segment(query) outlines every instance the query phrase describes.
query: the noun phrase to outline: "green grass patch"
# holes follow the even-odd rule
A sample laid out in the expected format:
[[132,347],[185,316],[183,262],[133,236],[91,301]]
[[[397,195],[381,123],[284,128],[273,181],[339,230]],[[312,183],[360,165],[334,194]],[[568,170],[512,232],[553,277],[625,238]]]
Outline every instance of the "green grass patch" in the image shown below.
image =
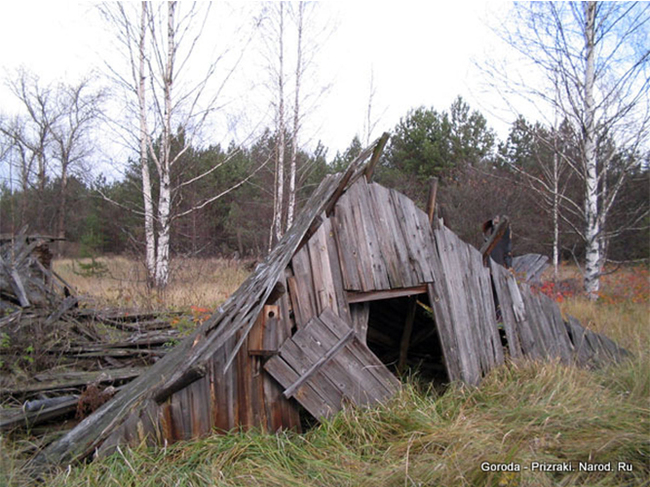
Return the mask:
[[[551,486],[557,485],[620,486],[647,485],[650,477],[650,457],[648,397],[642,388],[627,388],[648,371],[644,356],[595,372],[554,364],[524,363],[505,366],[488,375],[478,389],[453,384],[443,396],[413,381],[388,403],[374,408],[346,410],[303,435],[288,432],[265,434],[257,431],[235,432],[159,449],[125,449],[105,459],[58,473],[48,483],[54,486],[258,486]],[[572,463],[576,471],[567,473],[532,471],[533,462],[552,464]],[[480,467],[483,462],[520,465],[522,472],[486,472]],[[612,465],[612,472],[579,472],[579,462]],[[618,462],[625,462],[632,471],[617,470]]]

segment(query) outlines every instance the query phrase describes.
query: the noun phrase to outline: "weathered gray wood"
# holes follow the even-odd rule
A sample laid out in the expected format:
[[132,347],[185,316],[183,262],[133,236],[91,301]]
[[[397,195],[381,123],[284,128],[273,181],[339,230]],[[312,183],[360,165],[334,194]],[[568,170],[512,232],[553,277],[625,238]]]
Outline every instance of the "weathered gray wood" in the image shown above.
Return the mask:
[[350,314],[352,326],[360,341],[365,345],[367,342],[367,337],[370,307],[368,302],[363,302],[361,303],[357,303],[350,305]]
[[[280,355],[270,358],[265,367],[278,381],[286,385],[285,395],[292,395],[302,403],[306,398],[297,396],[296,391],[302,390],[308,397],[304,406],[309,409],[314,409],[314,404],[323,401],[328,405],[325,409],[328,415],[339,410],[348,401],[356,405],[368,404],[384,399],[397,390],[393,377],[381,363],[356,337],[353,329],[329,308],[318,317],[314,319],[282,345]],[[278,364],[286,361],[287,367]],[[312,389],[305,389],[305,385],[309,385]],[[288,370],[295,370],[295,375]]]
[[438,185],[438,177],[433,177],[430,181],[430,185],[427,204],[427,213],[428,219],[430,224],[433,225],[435,212],[437,195]]
[[28,427],[32,427],[62,416],[72,414],[76,409],[78,400],[78,396],[73,396],[64,402],[34,411],[24,411],[20,409],[12,411],[8,414],[0,417],[0,431],[6,431],[18,428]]
[[401,229],[392,205],[391,190],[376,184],[368,185],[373,203],[374,219],[376,223],[381,229],[382,235],[387,237],[381,241],[382,250],[389,272],[389,279],[393,288],[402,288],[415,286],[421,283],[411,270],[407,247],[399,237]]
[[403,288],[396,288],[387,290],[364,292],[347,292],[348,303],[354,303],[367,302],[379,300],[392,299],[407,296],[411,296],[426,293],[427,287],[426,283],[418,286]]
[[61,391],[85,386],[91,383],[105,383],[132,379],[143,373],[148,367],[126,367],[119,369],[106,369],[95,371],[68,371],[57,374],[51,373],[43,373],[36,376],[37,383],[32,382],[18,386],[0,388],[0,397],[23,395],[30,395],[36,393]]
[[289,284],[290,289],[293,302],[293,307],[296,319],[296,325],[300,328],[306,325],[312,318],[318,314],[318,310],[316,300],[317,295],[314,291],[314,279],[312,273],[312,269],[309,257],[309,250],[306,245],[294,255],[291,263],[294,275]]
[[347,294],[344,287],[341,265],[338,258],[339,253],[337,247],[337,242],[333,223],[331,219],[327,219],[323,224],[323,231],[325,235],[325,239],[330,267],[329,269],[333,283],[337,304],[337,311],[339,316],[346,322],[350,322],[350,313],[349,304],[347,298]]
[[366,181],[370,182],[372,178],[375,168],[377,164],[380,159],[386,144],[390,136],[389,133],[384,133],[380,138],[376,145],[372,155],[369,161],[366,165],[364,170],[364,174]]
[[516,274],[523,277],[523,280],[528,283],[536,283],[540,282],[541,274],[549,267],[548,258],[547,256],[538,254],[526,254],[526,255],[514,257],[512,261],[513,269]]
[[320,358],[291,385],[284,392],[285,397],[289,397],[292,396],[296,389],[309,379],[310,379],[313,373],[335,356],[347,343],[354,335],[354,330],[350,328],[344,336]]
[[493,284],[496,292],[497,298],[499,303],[498,308],[504,328],[510,356],[516,360],[524,356],[518,330],[519,323],[525,320],[525,310],[523,306],[523,302],[514,276],[507,270],[490,259],[489,261]]
[[435,271],[435,278],[429,288],[429,296],[433,309],[440,340],[443,347],[448,375],[451,380],[462,380],[471,384],[477,384],[486,372],[504,361],[495,316],[495,309],[491,294],[489,271],[482,266],[482,258],[476,250],[461,240],[444,226],[434,232],[436,248],[432,261]]
[[243,331],[238,342],[231,348],[225,366],[226,371],[275,285],[281,272],[285,269],[302,239],[316,217],[327,208],[332,208],[336,202],[334,196],[343,192],[353,175],[361,175],[357,170],[372,151],[372,147],[362,152],[344,174],[326,178],[307,204],[292,228],[258,268],[216,313],[198,330],[175,348],[173,352],[152,366],[151,370],[126,386],[124,390],[65,436],[49,446],[34,459],[33,464],[38,467],[50,463],[68,463],[85,457],[103,442],[132,412],[138,410],[159,391],[182,379],[185,370],[209,361],[239,330]]
[[310,269],[311,269],[313,285],[313,294],[316,298],[316,304],[317,314],[320,314],[325,308],[339,309],[339,305],[336,290],[334,278],[332,274],[332,264],[330,261],[328,248],[327,233],[330,229],[330,224],[328,219],[328,223],[322,225],[309,241],[307,245],[308,251]]

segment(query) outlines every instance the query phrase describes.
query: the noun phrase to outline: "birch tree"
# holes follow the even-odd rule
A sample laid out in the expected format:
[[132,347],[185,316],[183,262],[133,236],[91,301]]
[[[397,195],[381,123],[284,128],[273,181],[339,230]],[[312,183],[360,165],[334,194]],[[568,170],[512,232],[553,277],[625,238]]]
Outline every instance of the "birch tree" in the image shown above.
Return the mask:
[[275,158],[273,219],[269,239],[269,248],[282,237],[284,231],[291,226],[295,217],[297,204],[297,196],[302,180],[306,177],[309,167],[300,167],[299,154],[303,141],[303,126],[305,118],[313,109],[316,101],[328,87],[308,86],[309,75],[315,71],[317,55],[327,33],[327,27],[323,27],[318,22],[327,25],[321,18],[317,20],[317,6],[309,2],[298,2],[292,5],[285,2],[272,3],[267,11],[264,35],[266,63],[270,78],[269,89],[271,94],[274,116],[276,153]]
[[566,124],[555,125],[550,130],[538,123],[531,126],[523,117],[519,117],[512,126],[508,139],[500,148],[500,160],[510,169],[522,178],[515,178],[515,182],[522,185],[525,190],[532,190],[541,209],[551,216],[553,229],[552,248],[552,260],[555,278],[557,278],[562,245],[561,238],[561,227],[565,223],[573,226],[574,222],[567,210],[568,201],[572,201],[573,195],[568,189],[577,182],[570,166],[566,161],[574,157],[575,136],[570,125]]
[[[581,180],[583,188],[583,201],[566,200],[567,208],[580,214],[584,226],[577,230],[585,242],[584,284],[587,295],[592,299],[597,299],[601,274],[606,257],[607,240],[612,231],[619,231],[620,221],[610,230],[607,218],[630,170],[640,164],[640,154],[647,150],[650,121],[648,64],[650,53],[647,42],[650,32],[650,5],[638,3],[598,2],[535,2],[515,4],[513,21],[503,33],[503,37],[527,64],[527,77],[500,66],[487,69],[496,84],[509,95],[522,95],[538,107],[547,108],[546,113],[558,113],[572,125],[580,138],[578,156],[566,161]],[[637,223],[644,215],[635,215]],[[623,161],[619,154],[627,154]]]
[[[245,183],[253,174],[246,177],[226,190],[197,202],[189,209],[177,212],[174,202],[179,191],[196,183],[228,162],[227,159],[196,175],[172,180],[172,171],[183,172],[179,167],[191,147],[198,142],[207,123],[219,110],[224,88],[236,69],[250,40],[243,28],[241,43],[234,51],[228,66],[218,73],[216,68],[223,66],[227,48],[205,59],[197,57],[206,34],[211,5],[183,4],[179,2],[152,3],[143,1],[137,6],[117,2],[101,5],[101,11],[114,33],[127,64],[116,67],[107,61],[107,66],[113,78],[128,95],[125,102],[132,119],[137,120],[137,131],[127,124],[118,127],[129,147],[138,154],[142,180],[142,207],[135,210],[144,218],[144,230],[146,262],[150,283],[158,289],[164,288],[169,281],[170,245],[171,227],[174,220],[208,205]],[[136,140],[129,139],[128,134],[138,133]],[[181,141],[181,146],[177,148],[173,143]]]
[[275,35],[277,39],[277,66],[275,74],[275,80],[277,91],[275,122],[276,144],[275,173],[275,182],[274,203],[272,236],[269,242],[269,250],[271,249],[273,242],[278,242],[283,236],[284,193],[285,139],[286,132],[285,121],[285,72],[284,65],[285,49],[284,45],[285,29],[285,17],[284,2],[280,2],[276,4],[276,11],[277,21],[275,27]]

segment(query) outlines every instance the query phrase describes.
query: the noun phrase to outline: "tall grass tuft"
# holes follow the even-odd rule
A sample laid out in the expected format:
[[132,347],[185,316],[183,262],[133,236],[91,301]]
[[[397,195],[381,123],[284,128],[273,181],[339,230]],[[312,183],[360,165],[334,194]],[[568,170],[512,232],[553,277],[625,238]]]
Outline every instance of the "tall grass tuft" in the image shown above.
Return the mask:
[[[388,403],[372,408],[349,408],[302,435],[289,432],[267,434],[257,431],[239,431],[156,450],[141,448],[123,450],[106,459],[60,473],[51,479],[51,486],[149,485],[158,487],[181,485],[204,486],[402,486],[406,485],[457,486],[543,486],[566,485],[632,486],[647,485],[650,474],[649,416],[647,398],[622,389],[622,385],[643,366],[636,359],[595,373],[553,363],[515,362],[495,370],[485,378],[479,388],[452,384],[443,396],[412,380]],[[571,463],[576,471],[559,473],[531,470],[532,462],[551,464]],[[521,472],[487,472],[480,469],[483,462],[520,465]],[[580,472],[579,462],[612,464],[612,472]],[[632,470],[617,470],[618,462],[625,462]]]

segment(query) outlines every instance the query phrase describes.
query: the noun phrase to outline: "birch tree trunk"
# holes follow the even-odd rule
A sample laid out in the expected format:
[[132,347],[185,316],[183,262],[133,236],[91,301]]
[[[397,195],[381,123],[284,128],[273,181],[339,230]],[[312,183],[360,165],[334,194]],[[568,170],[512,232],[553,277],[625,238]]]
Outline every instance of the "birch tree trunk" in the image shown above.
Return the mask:
[[276,148],[275,201],[273,228],[276,242],[280,241],[283,235],[284,182],[285,133],[284,104],[284,2],[279,2],[279,22],[278,39],[279,43],[277,85],[278,91],[278,102],[276,118]]
[[156,270],[155,283],[157,288],[162,289],[167,285],[169,276],[169,254],[170,232],[171,200],[171,182],[170,178],[172,158],[171,150],[172,140],[172,87],[174,76],[175,32],[175,11],[177,2],[167,2],[167,52],[165,68],[163,73],[164,93],[164,112],[160,153],[158,160],[158,167],[160,179],[158,210],[158,228],[156,260]]
[[[560,205],[559,188],[559,156],[557,152],[557,142],[553,157],[553,204],[552,208],[553,220],[553,253],[552,257],[553,261],[554,279],[558,280],[559,256],[560,245],[559,236]],[[557,134],[554,134],[554,140],[557,141]]]
[[585,180],[586,254],[585,273],[584,278],[585,290],[589,299],[594,300],[598,299],[600,268],[600,253],[601,247],[599,221],[598,188],[598,173],[595,134],[595,109],[594,92],[595,70],[595,25],[596,1],[583,4],[585,15],[585,54],[586,64],[584,84],[584,117],[583,136]]
[[151,180],[148,162],[148,137],[146,95],[146,41],[147,19],[147,2],[142,2],[139,40],[138,47],[138,80],[137,91],[139,107],[139,145],[142,182],[142,192],[144,208],[145,249],[145,259],[149,281],[152,285],[156,274],[156,245],[154,227],[154,212],[152,198]]
[[297,55],[295,79],[295,95],[293,117],[293,128],[292,137],[289,182],[289,198],[287,212],[287,229],[291,227],[294,218],[296,202],[296,184],[297,162],[298,136],[300,125],[300,92],[303,68],[302,63],[303,13],[304,15],[305,2],[299,2],[298,11],[298,23],[297,27],[298,31]]

